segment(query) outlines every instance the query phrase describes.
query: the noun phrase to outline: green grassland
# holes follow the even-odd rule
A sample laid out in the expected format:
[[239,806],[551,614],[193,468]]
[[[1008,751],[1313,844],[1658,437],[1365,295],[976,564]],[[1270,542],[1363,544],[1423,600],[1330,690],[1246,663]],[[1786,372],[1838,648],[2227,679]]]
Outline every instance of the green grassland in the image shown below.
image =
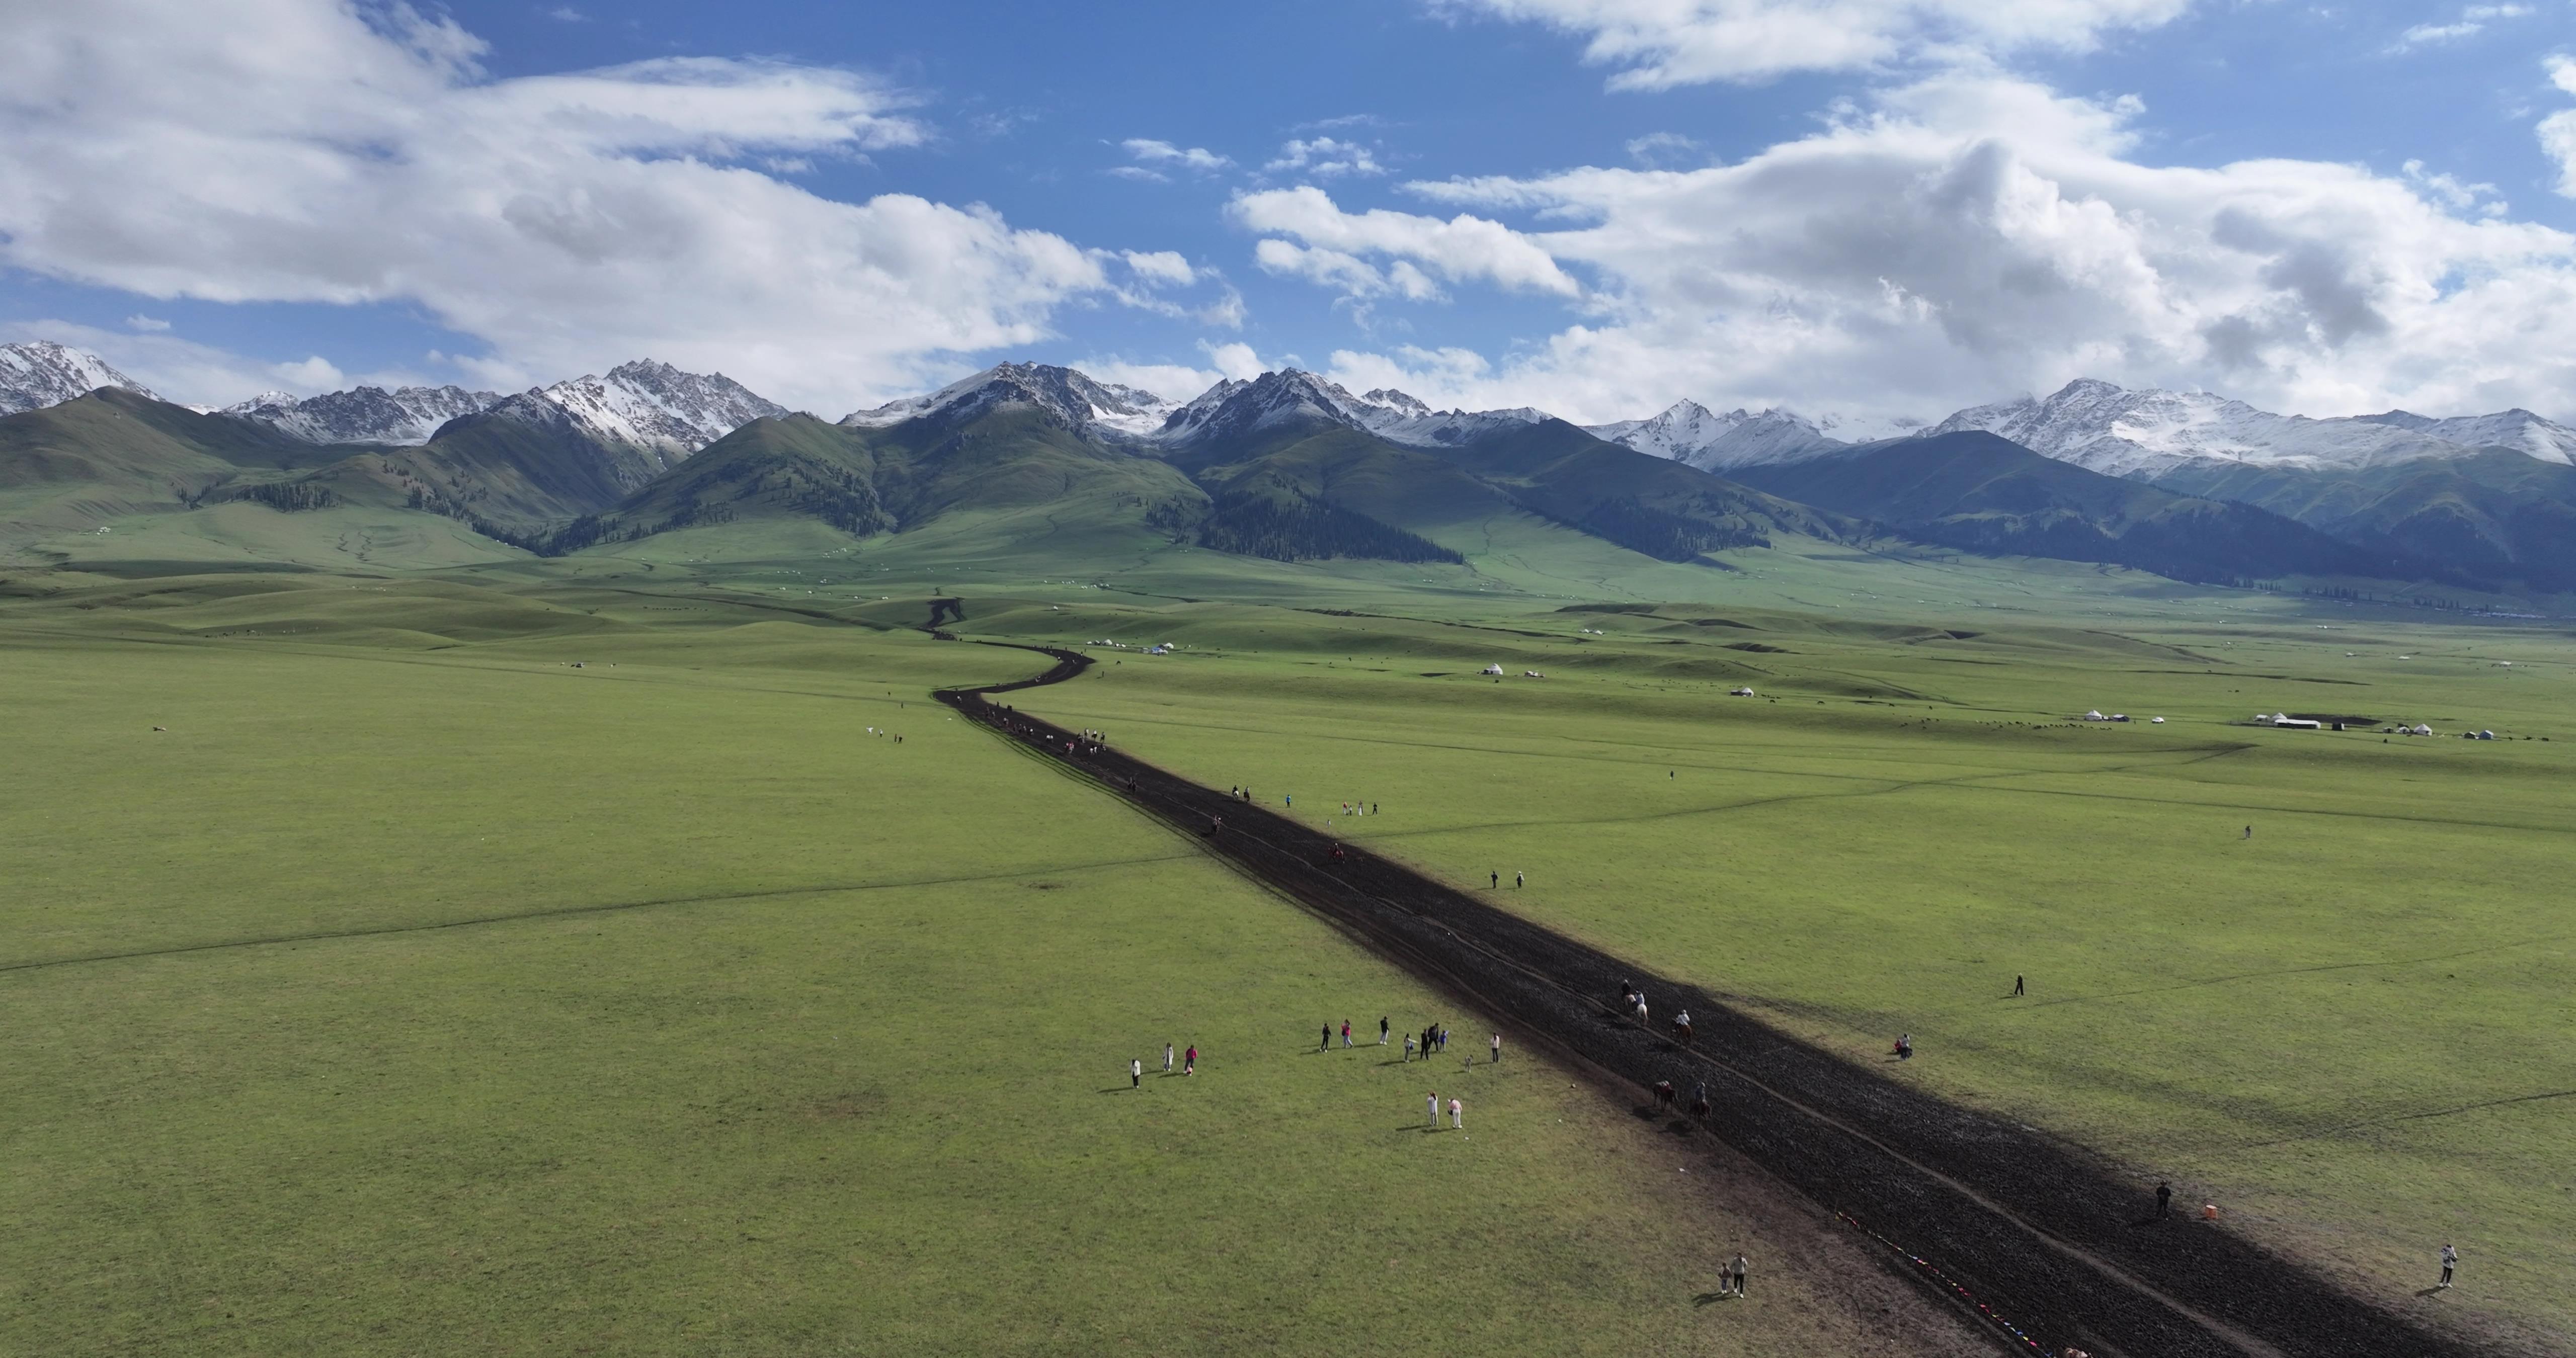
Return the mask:
[[[1044,593],[969,599],[967,629],[994,635],[1176,643],[1169,657],[1105,650],[1098,675],[1018,699],[1050,719],[1104,729],[1121,745],[1216,786],[1240,785],[1451,880],[1481,885],[1498,870],[1510,907],[1728,995],[1791,1030],[1871,1063],[1905,1030],[1925,1056],[1893,1073],[2094,1147],[2138,1173],[2217,1200],[2237,1226],[2318,1260],[2357,1285],[2552,1353],[2576,1340],[2563,1245],[2576,1235],[2576,1099],[2568,986],[2576,933],[2563,905],[2576,813],[2575,644],[2548,626],[2427,625],[2423,611],[2348,607],[2237,592],[2071,588],[2063,600],[1972,613],[1877,592],[1839,617],[1753,606],[1556,612],[1387,599],[1374,617]],[[2480,1262],[2475,1288],[2430,1302],[2410,1299],[2446,1239]],[[2293,733],[2249,726],[2253,713],[2282,710],[2373,718],[2372,731]],[[2442,738],[2384,737],[2377,724],[2429,722]],[[2070,720],[2095,708],[2139,718],[2119,726]]]
[[[1038,658],[825,617],[921,610],[857,593],[608,558],[560,568],[508,565],[438,580],[247,574],[124,581],[46,574],[0,583],[0,676],[14,777],[0,783],[0,1206],[0,1348],[26,1353],[613,1353],[1538,1352],[1917,1355],[1977,1349],[1751,1174],[1714,1175],[1596,1090],[1537,1060],[1429,1075],[1369,1050],[1310,1055],[1316,1023],[1473,1021],[1311,919],[1211,865],[1193,847],[944,714],[927,689],[1034,672]],[[1742,1247],[1758,1261],[1754,1302],[1695,1306],[1711,1260]],[[1465,1134],[1420,1131],[1425,1086],[1466,1099]],[[1165,1039],[1206,1053],[1195,1079],[1154,1073]],[[1126,1089],[1129,1057],[1148,1059],[1144,1092]]]

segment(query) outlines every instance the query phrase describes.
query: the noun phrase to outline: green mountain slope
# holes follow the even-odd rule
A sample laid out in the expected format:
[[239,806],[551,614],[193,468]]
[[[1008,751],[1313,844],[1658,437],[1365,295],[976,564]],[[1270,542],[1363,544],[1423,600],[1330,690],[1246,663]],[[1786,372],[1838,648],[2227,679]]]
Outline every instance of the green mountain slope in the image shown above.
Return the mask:
[[1859,445],[1805,461],[1734,469],[1743,481],[1804,502],[1876,520],[1922,540],[1978,552],[2119,564],[2189,582],[2293,575],[2359,575],[2419,579],[2427,569],[2394,553],[2369,551],[2251,505],[2189,496],[2057,462],[1983,430]]
[[2516,581],[2550,593],[2576,590],[2576,467],[2545,463],[2511,449],[2493,449],[2456,459],[2419,459],[2351,473],[2307,472],[2235,466],[2185,467],[2159,477],[2155,484],[2166,489],[2248,503],[2386,554],[2402,554],[2440,563],[2472,579],[2489,584]]
[[1604,441],[1564,421],[1549,420],[1442,451],[1442,455],[1509,493],[1518,503],[1550,519],[1658,559],[1687,562],[1712,551],[1769,546],[1776,533],[1836,542],[1858,541],[1870,535],[1863,524],[1677,463]]
[[1159,461],[1090,443],[1033,409],[1005,405],[953,426],[919,420],[885,429],[844,427],[803,415],[761,419],[746,425],[602,511],[565,531],[551,546],[566,551],[676,531],[739,524],[752,528],[810,521],[851,537],[917,531],[948,519],[1026,521],[1026,531],[1039,534],[1072,526],[1095,528],[1114,538],[1187,528],[1207,516],[1207,497],[1176,470]]

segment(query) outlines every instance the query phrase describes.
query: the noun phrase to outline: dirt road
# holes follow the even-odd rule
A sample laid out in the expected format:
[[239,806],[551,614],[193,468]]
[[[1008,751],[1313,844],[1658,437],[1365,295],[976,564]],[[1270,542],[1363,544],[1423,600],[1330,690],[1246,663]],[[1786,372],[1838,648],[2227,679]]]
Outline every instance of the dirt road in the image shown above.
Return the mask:
[[[2156,1222],[2148,1186],[2041,1134],[1936,1100],[1735,1013],[1706,993],[1543,928],[1463,890],[1310,828],[1010,709],[1010,691],[1079,677],[1090,661],[1072,652],[1034,646],[1058,663],[1034,681],[938,695],[959,713],[1197,839],[1214,855],[1355,935],[1375,950],[1563,1055],[1644,1089],[1669,1080],[1686,1104],[1703,1082],[1715,1107],[1706,1120],[1670,1115],[1731,1146],[1840,1218],[1900,1270],[1990,1328],[2009,1349],[2055,1355],[2070,1345],[2103,1358],[2451,1358],[2474,1350],[2425,1331],[2224,1229],[2182,1216]],[[1681,1007],[1693,1013],[1696,1033],[1687,1048],[1615,1011],[1623,979],[1647,991],[1658,1023]]]

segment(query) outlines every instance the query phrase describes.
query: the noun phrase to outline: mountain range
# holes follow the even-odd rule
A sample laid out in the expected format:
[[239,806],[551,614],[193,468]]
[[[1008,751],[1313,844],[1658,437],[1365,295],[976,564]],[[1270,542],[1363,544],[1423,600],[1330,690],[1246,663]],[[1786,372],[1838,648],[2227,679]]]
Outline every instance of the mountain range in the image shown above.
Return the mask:
[[1005,363],[930,393],[828,421],[790,412],[729,380],[646,360],[510,396],[453,387],[362,388],[301,399],[273,392],[216,412],[173,407],[81,350],[36,343],[1,348],[0,546],[121,514],[180,512],[247,500],[284,514],[336,507],[444,516],[495,542],[555,554],[681,531],[799,522],[857,538],[1031,514],[1053,534],[1148,535],[1274,559],[1458,560],[1506,520],[1662,560],[1716,564],[1785,536],[1848,544],[1902,539],[1970,552],[2108,562],[2199,582],[2325,576],[2576,590],[2576,431],[2522,410],[2443,420],[2401,412],[2328,420],[2275,415],[2204,393],[2137,391],[2081,380],[2050,396],[1971,408],[1905,437],[1846,444],[1788,410],[1715,412],[1686,400],[1650,418],[1579,428],[1537,410],[1439,411],[1398,390],[1359,393],[1293,368],[1219,383],[1185,403],[1048,364]]

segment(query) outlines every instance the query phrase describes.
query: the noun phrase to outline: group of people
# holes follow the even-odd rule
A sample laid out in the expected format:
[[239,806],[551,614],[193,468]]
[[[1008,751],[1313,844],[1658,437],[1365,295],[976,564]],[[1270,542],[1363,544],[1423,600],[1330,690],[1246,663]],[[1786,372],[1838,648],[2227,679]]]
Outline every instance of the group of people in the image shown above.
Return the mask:
[[[1428,1095],[1429,1125],[1432,1130],[1439,1129],[1440,1100],[1435,1090]],[[1461,1101],[1454,1097],[1449,1100],[1448,1106],[1453,1129],[1463,1131],[1463,1110]]]
[[[1182,1063],[1179,1073],[1185,1076],[1194,1076],[1198,1051],[1193,1042],[1180,1059]],[[1162,1073],[1166,1076],[1174,1075],[1175,1053],[1173,1044],[1167,1042],[1162,1058]],[[1141,1088],[1142,1062],[1140,1057],[1131,1060],[1131,1088]]]

